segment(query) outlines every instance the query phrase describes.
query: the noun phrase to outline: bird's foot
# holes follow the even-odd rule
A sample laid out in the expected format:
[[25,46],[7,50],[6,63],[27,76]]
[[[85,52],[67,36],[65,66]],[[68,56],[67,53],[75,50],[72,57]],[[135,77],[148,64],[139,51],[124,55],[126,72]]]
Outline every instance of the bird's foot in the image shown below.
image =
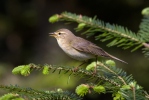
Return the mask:
[[96,75],[97,73],[95,69],[93,72],[93,75]]
[[96,75],[97,73],[97,71],[96,66],[93,72],[93,75]]
[[74,72],[78,71],[78,67],[75,67],[75,68],[71,70]]

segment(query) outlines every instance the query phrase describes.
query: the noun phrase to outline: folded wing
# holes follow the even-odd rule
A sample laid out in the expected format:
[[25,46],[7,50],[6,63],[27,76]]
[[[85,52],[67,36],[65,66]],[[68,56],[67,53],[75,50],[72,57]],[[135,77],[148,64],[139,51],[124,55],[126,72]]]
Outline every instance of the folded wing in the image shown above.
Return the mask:
[[79,37],[77,37],[77,40],[76,38],[74,42],[72,39],[71,43],[70,43],[73,48],[79,51],[87,53],[90,53],[96,56],[109,57],[110,57],[108,53],[107,53],[101,48],[92,43],[91,42]]

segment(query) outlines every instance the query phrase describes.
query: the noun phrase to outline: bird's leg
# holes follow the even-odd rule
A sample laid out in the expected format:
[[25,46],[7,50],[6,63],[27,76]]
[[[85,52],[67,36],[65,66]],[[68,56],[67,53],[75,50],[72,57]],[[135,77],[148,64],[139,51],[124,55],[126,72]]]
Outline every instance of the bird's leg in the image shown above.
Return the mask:
[[78,69],[78,67],[79,67],[86,63],[86,61],[85,61],[78,66],[74,68],[73,70],[75,73]]

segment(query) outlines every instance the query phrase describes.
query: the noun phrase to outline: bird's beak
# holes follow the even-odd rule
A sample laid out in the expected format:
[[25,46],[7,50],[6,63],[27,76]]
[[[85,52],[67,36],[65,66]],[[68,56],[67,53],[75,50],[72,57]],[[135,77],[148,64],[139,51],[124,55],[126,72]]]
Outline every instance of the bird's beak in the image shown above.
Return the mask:
[[55,37],[56,35],[54,31],[53,33],[49,33],[49,36],[51,36]]

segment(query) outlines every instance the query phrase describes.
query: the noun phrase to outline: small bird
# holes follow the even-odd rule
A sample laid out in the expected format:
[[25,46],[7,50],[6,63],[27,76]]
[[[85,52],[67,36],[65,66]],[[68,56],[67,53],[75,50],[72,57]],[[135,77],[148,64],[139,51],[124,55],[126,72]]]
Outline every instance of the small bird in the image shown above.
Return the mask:
[[94,72],[96,73],[97,62],[97,58],[98,56],[108,58],[114,59],[127,64],[128,63],[111,55],[106,52],[101,48],[91,42],[80,37],[75,36],[70,30],[66,29],[60,29],[55,32],[51,33],[49,33],[51,37],[52,36],[55,37],[58,43],[61,48],[66,54],[72,58],[80,61],[85,61],[77,67],[76,68],[76,69],[80,66],[84,64],[85,62],[86,61],[93,58],[96,58],[96,65],[95,70]]

